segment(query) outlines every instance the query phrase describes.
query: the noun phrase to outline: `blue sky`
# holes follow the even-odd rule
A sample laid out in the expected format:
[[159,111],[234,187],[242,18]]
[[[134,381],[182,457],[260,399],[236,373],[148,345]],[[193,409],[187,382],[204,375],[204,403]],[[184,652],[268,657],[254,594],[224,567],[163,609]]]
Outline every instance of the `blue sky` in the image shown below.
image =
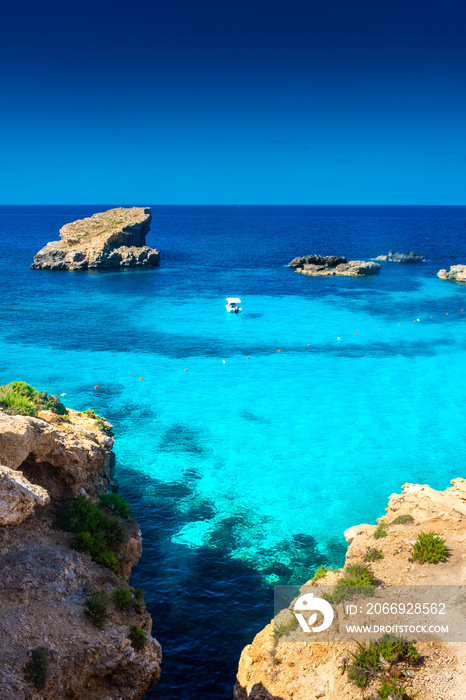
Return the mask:
[[11,0],[3,5],[0,57],[1,97],[0,203],[52,203],[253,204],[466,204],[466,43],[464,39],[465,13],[460,2],[369,2],[294,0],[279,2],[192,0],[113,2],[96,0],[70,4],[46,1]]

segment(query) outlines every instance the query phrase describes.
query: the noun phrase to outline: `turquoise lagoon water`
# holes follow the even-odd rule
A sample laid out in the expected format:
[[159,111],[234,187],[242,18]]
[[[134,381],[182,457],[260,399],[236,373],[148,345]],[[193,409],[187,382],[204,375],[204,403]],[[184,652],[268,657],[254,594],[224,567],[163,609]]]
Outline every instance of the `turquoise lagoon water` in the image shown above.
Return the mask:
[[[466,332],[465,287],[436,279],[438,268],[465,261],[465,207],[156,207],[149,242],[162,250],[161,268],[149,270],[70,272],[31,271],[28,267],[34,253],[66,222],[109,207],[2,207],[0,254],[1,295],[0,366],[2,382],[21,378],[52,393],[66,393],[65,404],[78,410],[91,407],[115,423],[117,470],[122,493],[127,496],[142,527],[146,551],[132,579],[144,588],[154,619],[154,632],[166,649],[164,680],[149,696],[165,698],[229,698],[239,651],[272,615],[270,583],[304,583],[319,564],[341,565],[346,547],[342,533],[348,526],[382,516],[389,495],[407,482],[419,482],[443,489],[464,470],[459,457],[466,447],[463,385]],[[311,252],[343,254],[353,259],[413,248],[427,256],[420,265],[384,265],[380,276],[364,279],[303,277],[285,266],[293,256]],[[234,316],[224,312],[224,297],[239,295],[244,313]]]

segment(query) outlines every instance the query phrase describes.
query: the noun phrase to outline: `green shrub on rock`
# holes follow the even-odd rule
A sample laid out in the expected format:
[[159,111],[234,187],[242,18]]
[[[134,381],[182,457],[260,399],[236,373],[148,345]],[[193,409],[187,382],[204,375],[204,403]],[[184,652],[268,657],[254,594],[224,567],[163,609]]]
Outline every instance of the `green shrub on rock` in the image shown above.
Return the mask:
[[49,410],[59,415],[67,415],[66,407],[60,402],[57,396],[51,396],[44,391],[38,391],[25,382],[13,382],[0,387],[0,406],[5,412],[15,415],[26,415],[36,417],[41,410]]
[[114,517],[107,517],[97,505],[90,499],[80,495],[70,506],[61,510],[58,518],[59,526],[75,535],[71,545],[74,550],[88,554],[95,562],[107,567],[118,576],[120,575],[120,564],[111,547],[123,539],[124,531],[120,521]]
[[412,515],[408,514],[402,514],[398,516],[391,522],[391,525],[405,524],[414,522],[414,518]]
[[416,541],[413,547],[413,561],[419,561],[420,564],[430,563],[434,563],[434,564],[445,561],[448,555],[448,550],[444,539],[434,532],[425,533],[420,532]]
[[380,672],[384,665],[401,662],[415,664],[419,661],[420,656],[415,647],[415,642],[410,642],[406,639],[401,637],[397,637],[393,635],[385,634],[382,638],[376,641],[370,641],[368,645],[361,643],[357,643],[358,648],[356,653],[351,654],[353,661],[352,665],[348,668],[348,679],[361,688],[365,688],[369,678]]
[[363,561],[366,562],[370,562],[382,559],[384,558],[384,555],[381,550],[378,550],[374,548],[369,548],[364,556]]
[[126,611],[130,610],[133,606],[133,595],[130,589],[122,588],[118,588],[113,591],[112,596],[113,601],[118,611]]
[[146,646],[147,643],[146,634],[142,629],[135,625],[129,625],[129,632],[128,636],[131,641],[131,644],[136,651],[143,650]]
[[374,539],[378,539],[386,537],[388,533],[387,532],[387,527],[388,527],[386,523],[380,522],[382,523],[379,523],[373,535]]
[[33,649],[31,652],[31,660],[27,662],[24,668],[24,677],[26,681],[32,683],[38,690],[44,687],[47,674],[48,663],[46,653],[40,649]]
[[315,571],[312,581],[312,583],[314,583],[320,579],[324,578],[325,577],[327,572],[327,568],[322,565]]
[[103,591],[97,591],[84,601],[84,609],[85,615],[101,630],[107,617],[108,603],[108,599],[106,593]]
[[137,588],[135,589],[131,589],[134,597],[133,600],[133,606],[136,613],[139,614],[143,611],[144,607],[144,602],[143,598],[145,592],[138,588]]
[[354,564],[346,567],[345,572],[345,576],[339,580],[333,592],[328,594],[323,594],[323,597],[332,604],[336,604],[344,600],[349,599],[356,595],[374,596],[377,580],[369,567],[362,564]]
[[128,519],[130,516],[130,508],[129,504],[123,497],[116,493],[100,494],[99,499],[103,507],[107,508],[112,511],[117,515],[124,519]]
[[382,686],[377,692],[377,697],[381,700],[414,700],[414,697],[408,694],[404,688],[398,684],[397,680],[389,681],[385,677],[382,681]]

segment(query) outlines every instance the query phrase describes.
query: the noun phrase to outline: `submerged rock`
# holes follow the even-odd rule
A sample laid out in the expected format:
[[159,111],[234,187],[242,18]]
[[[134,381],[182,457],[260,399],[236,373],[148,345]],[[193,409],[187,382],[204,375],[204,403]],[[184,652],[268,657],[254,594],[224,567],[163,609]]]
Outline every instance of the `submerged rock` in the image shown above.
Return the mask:
[[382,261],[400,263],[413,263],[422,262],[426,259],[423,256],[413,251],[408,253],[404,253],[389,251],[387,255],[381,255],[373,259],[376,261]]
[[451,266],[449,272],[445,269],[441,269],[436,275],[441,279],[453,280],[462,283],[466,283],[466,265],[459,264]]
[[51,269],[74,270],[93,268],[125,267],[159,265],[160,252],[145,245],[145,239],[150,228],[151,216],[150,208],[131,207],[133,208],[118,208],[96,214],[90,217],[67,224],[60,229],[61,241],[51,241],[35,255],[31,269]]

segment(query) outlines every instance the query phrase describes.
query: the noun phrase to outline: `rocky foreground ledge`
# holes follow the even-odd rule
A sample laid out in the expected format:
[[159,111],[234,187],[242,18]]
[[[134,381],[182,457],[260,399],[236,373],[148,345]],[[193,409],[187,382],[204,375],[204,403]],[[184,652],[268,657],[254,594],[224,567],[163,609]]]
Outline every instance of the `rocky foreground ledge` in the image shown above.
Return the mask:
[[[355,670],[358,647],[355,641],[327,643],[303,641],[303,634],[298,629],[291,608],[283,610],[255,638],[242,652],[234,695],[235,700],[375,700],[462,700],[466,697],[466,644],[455,642],[419,641],[414,645],[419,657],[413,664],[409,659],[395,659],[388,653],[373,656],[375,669],[367,662]],[[458,478],[443,492],[434,490],[426,485],[405,484],[401,494],[391,494],[385,517],[378,519],[379,526],[365,524],[350,528],[344,533],[349,545],[344,569],[337,571],[319,569],[313,580],[308,582],[303,592],[313,585],[317,597],[320,585],[330,585],[340,592],[356,569],[361,584],[363,567],[369,571],[376,582],[384,589],[394,586],[411,586],[466,585],[466,480]],[[421,532],[434,532],[445,541],[448,555],[436,563],[422,563],[412,552]],[[460,619],[460,628],[464,629],[464,605],[453,609],[453,614]],[[407,634],[409,640],[417,639],[415,634]],[[362,682],[358,688],[354,679]]]
[[112,491],[114,463],[112,425],[89,410],[80,413],[64,407],[57,399],[19,382],[0,389],[0,698],[7,700],[141,700],[160,677],[161,647],[151,635],[152,620],[145,607],[141,592],[130,587],[128,582],[132,567],[140,558],[142,545],[139,527],[131,517],[126,502]]
[[358,277],[374,275],[380,272],[380,265],[372,261],[369,262],[357,260],[348,261],[345,257],[339,256],[323,256],[313,254],[294,258],[289,264],[289,267],[294,269],[298,272],[310,276],[329,276],[338,275]]
[[449,272],[445,269],[440,270],[436,275],[441,279],[452,280],[461,283],[466,283],[466,265],[455,265],[451,266]]
[[151,208],[132,207],[112,209],[65,225],[60,230],[61,241],[50,242],[35,255],[31,269],[77,270],[91,268],[101,268],[147,266],[159,265],[160,252],[145,245],[146,236],[150,229],[151,217]]

